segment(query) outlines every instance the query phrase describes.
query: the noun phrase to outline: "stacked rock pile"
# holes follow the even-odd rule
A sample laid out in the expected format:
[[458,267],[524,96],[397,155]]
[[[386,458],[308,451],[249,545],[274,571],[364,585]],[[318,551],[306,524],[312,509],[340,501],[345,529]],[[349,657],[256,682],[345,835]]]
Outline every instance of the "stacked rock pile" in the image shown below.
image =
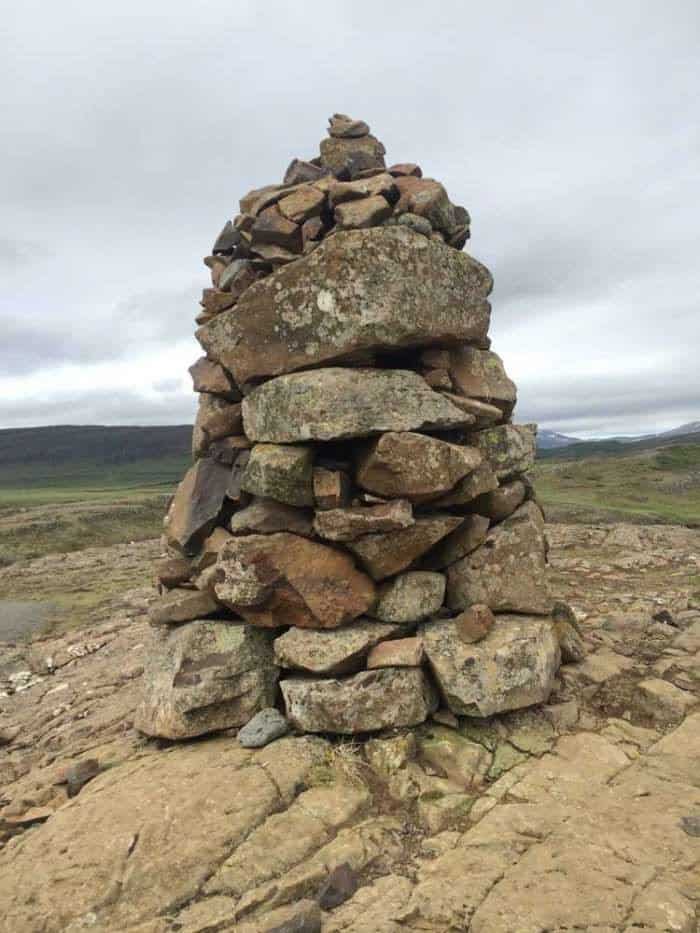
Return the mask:
[[145,672],[145,692],[135,723],[145,733],[176,739],[243,725],[264,708],[278,706],[296,730],[350,734],[418,724],[431,715],[481,717],[543,701],[551,690],[561,654],[545,580],[546,546],[543,517],[525,475],[535,456],[535,426],[511,423],[517,392],[488,339],[492,277],[486,268],[461,250],[469,236],[469,215],[415,164],[384,165],[384,148],[364,122],[335,114],[317,159],[291,162],[282,184],[259,189],[240,199],[241,213],[224,227],[207,259],[213,285],[203,295],[197,338],[207,354],[190,368],[200,407],[193,434],[194,463],[178,488],[165,519],[166,551],[156,570],[161,595],[150,614],[158,635]]

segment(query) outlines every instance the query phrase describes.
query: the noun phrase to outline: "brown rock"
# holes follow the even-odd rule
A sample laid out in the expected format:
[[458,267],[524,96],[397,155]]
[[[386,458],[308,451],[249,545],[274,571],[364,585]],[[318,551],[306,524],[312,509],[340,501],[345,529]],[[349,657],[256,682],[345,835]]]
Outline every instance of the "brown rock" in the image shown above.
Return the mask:
[[231,534],[224,527],[216,527],[204,541],[198,554],[193,563],[194,568],[198,571],[202,571],[206,568],[215,564],[219,554],[222,549],[231,538]]
[[318,902],[322,910],[331,911],[342,904],[353,896],[360,886],[360,879],[357,873],[349,863],[345,862],[333,869],[319,891]]
[[266,535],[252,535],[233,539],[220,554],[218,565],[226,574],[229,585],[235,580],[236,574],[252,567],[267,571],[271,592],[262,604],[256,604],[256,609],[240,608],[235,601],[225,598],[217,585],[216,594],[251,623],[265,626],[290,624],[310,628],[335,628],[365,613],[375,600],[375,587],[367,576],[355,568],[352,559],[346,554],[325,545],[288,533]]
[[293,627],[274,641],[275,662],[282,667],[301,671],[318,676],[338,676],[357,672],[363,668],[369,651],[382,640],[392,638],[406,629],[401,625],[358,619],[351,625],[336,629],[322,630],[302,629]]
[[328,170],[307,161],[297,159],[293,159],[286,171],[283,180],[284,184],[295,185],[315,181],[328,173]]
[[234,464],[243,451],[249,450],[253,443],[243,435],[236,435],[223,438],[213,442],[207,447],[207,455],[212,458],[222,463],[230,466]]
[[455,629],[458,639],[467,644],[476,643],[486,636],[494,624],[495,618],[491,610],[487,605],[475,604],[468,609],[459,614],[454,620]]
[[174,588],[168,591],[149,607],[148,613],[150,622],[154,625],[175,624],[205,617],[215,612],[221,607],[209,592],[192,589]]
[[313,488],[314,502],[317,509],[334,509],[341,508],[347,505],[350,499],[351,482],[348,476],[344,471],[327,469],[322,467],[314,467],[313,472]]
[[498,480],[495,474],[488,465],[482,464],[465,477],[447,495],[442,496],[432,504],[436,507],[448,507],[466,505],[482,494],[498,488]]
[[351,541],[368,534],[393,531],[410,527],[414,522],[411,503],[404,500],[396,500],[390,503],[346,508],[330,509],[318,512],[314,521],[314,530],[320,537],[334,541]]
[[457,226],[454,208],[450,201],[445,189],[439,182],[429,179],[420,179],[411,188],[407,201],[406,208],[410,212],[426,218],[431,224],[434,229],[448,234],[454,231]]
[[236,302],[237,297],[229,292],[225,292],[212,288],[203,289],[202,298],[200,303],[205,312],[212,315],[215,315],[231,307]]
[[249,493],[294,506],[312,506],[314,501],[312,481],[313,471],[313,449],[305,446],[286,446],[274,444],[256,444],[251,451],[241,482],[241,488]]
[[223,399],[205,392],[199,394],[199,407],[193,435],[201,431],[202,439],[198,446],[198,453],[211,442],[227,436],[241,434],[243,427],[241,408],[241,403],[230,403]]
[[254,247],[256,255],[273,266],[278,267],[294,262],[300,257],[301,250],[297,253],[275,244],[260,243]]
[[417,502],[423,502],[437,497],[453,488],[459,480],[476,469],[481,462],[481,455],[473,448],[454,445],[435,438],[411,432],[388,432],[376,439],[360,457],[356,473],[356,482],[370,492],[389,497],[405,497]]
[[209,458],[203,458],[191,467],[178,487],[164,521],[165,533],[168,543],[187,556],[196,553],[201,543],[213,528],[222,508],[231,471],[223,464]]
[[449,392],[444,392],[445,397],[457,407],[466,412],[473,415],[475,419],[474,425],[476,430],[491,426],[500,422],[503,418],[503,411],[498,407],[476,399],[468,398]]
[[369,133],[369,127],[367,123],[361,120],[356,120],[344,114],[334,114],[329,120],[329,128],[328,132],[331,137],[342,138],[353,138],[367,136]]
[[496,405],[509,417],[517,397],[515,385],[506,374],[501,358],[496,354],[488,350],[481,350],[465,345],[451,351],[450,372],[455,385],[463,396],[475,398]]
[[382,221],[391,216],[392,208],[384,197],[378,195],[360,200],[344,202],[335,208],[334,217],[338,228],[342,230],[364,229],[380,225]]
[[497,489],[481,495],[474,500],[470,507],[480,515],[486,516],[493,522],[499,522],[511,515],[524,502],[526,495],[526,486],[521,480],[514,480],[501,486]]
[[464,609],[476,603],[488,605],[495,612],[514,612],[548,614],[551,604],[546,581],[544,521],[540,509],[532,502],[526,502],[514,514],[490,530],[483,545],[450,567],[448,571],[447,604],[454,609]]
[[479,514],[473,514],[465,517],[463,523],[454,531],[437,544],[422,562],[423,568],[431,570],[442,570],[476,549],[485,541],[489,526],[489,519]]
[[463,518],[449,515],[433,515],[429,517],[417,518],[411,527],[387,533],[366,535],[346,545],[354,553],[365,568],[375,580],[380,580],[404,570],[440,540],[453,531],[462,523]]
[[235,535],[260,534],[269,534],[285,531],[307,537],[311,537],[313,533],[313,515],[309,510],[296,508],[273,500],[260,497],[256,497],[254,501],[233,515],[229,524],[231,532]]
[[288,196],[280,200],[278,207],[281,214],[290,221],[296,224],[301,224],[313,217],[317,217],[321,212],[325,199],[324,193],[310,185],[300,188]]
[[192,572],[191,562],[183,557],[167,557],[157,561],[155,565],[155,573],[157,582],[167,588],[173,588],[189,580]]
[[388,173],[395,177],[409,176],[422,177],[422,170],[416,163],[397,163],[387,169]]
[[301,230],[299,226],[288,219],[281,212],[277,204],[262,211],[258,216],[252,229],[252,247],[255,251],[259,245],[270,245],[280,247],[292,253],[300,253],[302,248]]
[[204,264],[210,269],[212,285],[216,288],[220,288],[220,279],[223,272],[230,263],[229,257],[217,256],[208,256],[204,258]]
[[422,639],[417,637],[412,637],[381,642],[370,651],[367,661],[367,669],[394,667],[419,667],[422,663],[424,655]]
[[444,574],[426,571],[409,571],[400,574],[380,586],[376,604],[370,611],[371,615],[385,622],[405,623],[413,623],[424,620],[438,612],[443,604],[446,582]]
[[219,284],[220,289],[231,294],[237,300],[256,281],[260,278],[260,272],[250,260],[234,260],[227,268],[221,276]]
[[313,217],[303,223],[302,228],[302,239],[305,248],[309,243],[321,240],[324,230],[324,223],[320,217]]
[[[443,250],[402,226],[345,232],[325,239],[316,251],[267,277],[246,291],[235,308],[220,314],[196,333],[209,358],[217,360],[232,373],[238,385],[349,357],[359,351],[466,340],[481,341],[486,337],[491,309],[487,299],[493,283],[489,271],[465,254]],[[403,310],[397,318],[396,308]]]
[[459,396],[449,395],[449,391],[452,386],[451,378],[447,369],[431,369],[422,373],[424,380],[433,388],[443,390],[445,395],[456,405],[469,413],[469,409],[460,404],[461,400]]
[[388,173],[381,173],[366,179],[360,179],[350,182],[335,182],[329,189],[329,200],[331,205],[335,207],[345,202],[373,197],[382,196],[391,204],[397,200],[399,193],[393,178]]
[[241,449],[238,453],[232,465],[226,490],[226,497],[232,503],[237,506],[245,506],[249,500],[249,494],[242,489],[242,484],[245,473],[250,457],[250,449]]
[[357,138],[342,138],[330,137],[321,141],[320,148],[322,166],[331,170],[335,176],[354,178],[362,171],[366,169],[379,168],[383,169],[385,165],[384,158],[385,148],[372,134]]
[[192,378],[194,391],[200,393],[208,393],[220,396],[230,401],[239,401],[241,397],[240,392],[230,376],[221,365],[202,356],[198,361],[189,368],[189,372]]
[[471,435],[471,440],[481,451],[486,465],[495,473],[499,480],[507,479],[515,474],[525,473],[533,467],[536,455],[536,440],[537,426],[533,424],[518,425],[504,424],[477,432]]

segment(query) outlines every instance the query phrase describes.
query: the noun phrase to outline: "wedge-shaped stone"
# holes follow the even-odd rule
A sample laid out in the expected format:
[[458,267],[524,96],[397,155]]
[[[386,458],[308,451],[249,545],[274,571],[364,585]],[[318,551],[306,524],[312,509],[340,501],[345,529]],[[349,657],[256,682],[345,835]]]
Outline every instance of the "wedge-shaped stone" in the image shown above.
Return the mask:
[[449,515],[434,515],[416,519],[413,525],[404,529],[387,533],[366,535],[345,545],[358,557],[360,562],[375,580],[380,580],[404,570],[440,540],[461,525],[463,518]]
[[495,489],[498,487],[498,480],[495,474],[487,464],[483,463],[471,473],[466,475],[449,493],[440,497],[431,504],[435,507],[448,507],[464,505],[472,502],[476,497]]
[[508,478],[518,473],[525,473],[533,467],[536,454],[536,440],[537,426],[533,424],[517,425],[505,424],[478,432],[470,437],[482,454],[486,465],[501,479]]
[[507,376],[501,358],[494,352],[467,346],[462,346],[451,351],[449,368],[454,384],[463,395],[483,400],[498,406],[508,416],[514,407],[517,395],[515,383]]
[[386,622],[406,623],[422,621],[437,612],[443,604],[446,582],[443,574],[425,571],[409,571],[398,576],[382,585],[379,591],[377,602],[371,612],[374,617]]
[[157,625],[177,624],[206,616],[215,612],[221,607],[210,593],[196,589],[182,588],[174,588],[169,590],[149,607],[149,618],[152,624]]
[[[215,590],[217,597],[252,624],[268,627],[294,625],[304,628],[336,628],[365,613],[376,599],[375,588],[368,576],[356,569],[350,556],[326,545],[289,533],[253,535],[232,539],[220,553],[217,565],[222,582]],[[235,592],[236,580],[245,578],[250,572],[254,572],[256,581],[263,587],[268,587],[268,592],[258,591],[262,599],[239,604],[235,595],[228,597],[222,588],[224,584]]]
[[419,637],[410,637],[384,641],[372,648],[367,659],[367,669],[372,669],[392,667],[420,667],[424,657],[422,641]]
[[339,229],[344,230],[373,228],[392,215],[392,208],[384,197],[378,195],[360,200],[347,201],[337,206],[334,212],[334,219]]
[[493,282],[487,269],[466,254],[440,246],[402,226],[343,232],[326,239],[314,252],[250,286],[234,308],[224,312],[198,330],[196,335],[209,356],[231,371],[238,385],[304,368],[343,359],[356,351],[461,341],[483,342],[488,329],[490,308],[487,298]]
[[456,623],[451,620],[425,624],[421,631],[425,652],[446,703],[454,714],[483,717],[544,702],[548,699],[560,661],[559,647],[550,620],[525,616],[503,615],[498,617],[486,637],[474,644],[466,644],[459,636]]
[[239,401],[242,396],[230,377],[221,365],[210,360],[205,357],[200,357],[189,369],[193,384],[194,392],[205,392],[221,396],[229,401]]
[[422,566],[431,570],[441,570],[459,560],[476,549],[485,541],[489,527],[489,518],[478,514],[473,514],[465,517],[463,524],[436,545],[422,562]]
[[367,169],[385,168],[384,156],[385,149],[382,143],[372,135],[366,135],[361,137],[353,138],[349,137],[343,138],[329,137],[321,141],[320,146],[321,165],[331,170],[334,175],[354,178],[361,172]]
[[467,416],[432,389],[414,372],[399,370],[357,369],[335,367],[281,376],[264,383],[243,400],[243,416],[246,435],[254,441],[287,444],[307,440],[329,440],[369,436],[387,431],[408,431],[419,429],[460,427]]
[[259,710],[274,705],[278,670],[273,661],[272,644],[269,634],[240,623],[198,620],[169,631],[165,638],[158,640],[147,659],[144,671],[144,695],[135,715],[134,726],[145,734],[171,739],[181,739],[246,724]]
[[525,484],[520,480],[516,479],[501,486],[497,489],[479,496],[470,506],[481,515],[486,516],[494,522],[502,521],[514,512],[524,502],[527,492]]
[[374,731],[385,728],[413,726],[423,722],[437,706],[436,692],[421,668],[385,668],[380,670],[365,671],[345,679],[318,680],[296,677],[283,680],[281,686],[288,718],[298,728],[307,732],[324,732],[351,734]]
[[410,432],[387,432],[371,443],[368,449],[361,454],[356,472],[356,481],[362,487],[381,496],[408,498],[415,502],[427,501],[451,490],[459,480],[478,467],[482,459],[480,452],[474,448],[451,444],[436,438]]
[[323,510],[318,512],[314,521],[314,529],[319,536],[334,541],[351,541],[368,534],[395,531],[414,525],[412,506],[408,501],[399,499],[388,503],[382,504]]
[[378,196],[383,196],[387,201],[392,203],[398,199],[398,190],[392,176],[387,173],[381,173],[370,178],[357,180],[352,182],[337,182],[329,188],[329,199],[332,206],[348,201]]
[[188,556],[195,554],[203,541],[213,528],[222,509],[231,472],[231,467],[210,458],[199,459],[188,471],[177,489],[164,521],[165,536],[169,544]]
[[272,499],[256,498],[253,502],[236,512],[232,517],[229,524],[229,528],[234,535],[265,534],[287,531],[307,537],[312,536],[312,514],[310,510],[296,508],[276,501]]
[[496,612],[548,613],[552,607],[546,579],[544,519],[537,505],[530,500],[504,521],[490,530],[483,545],[448,568],[447,603],[453,609],[464,609],[476,603],[484,604]]
[[280,666],[318,675],[332,676],[353,673],[363,668],[369,651],[382,640],[395,637],[405,631],[401,625],[359,619],[350,626],[327,631],[292,628],[274,641],[275,662]]
[[273,444],[256,444],[252,449],[241,480],[241,487],[244,491],[294,506],[313,506],[313,452],[311,448],[302,446],[284,446]]

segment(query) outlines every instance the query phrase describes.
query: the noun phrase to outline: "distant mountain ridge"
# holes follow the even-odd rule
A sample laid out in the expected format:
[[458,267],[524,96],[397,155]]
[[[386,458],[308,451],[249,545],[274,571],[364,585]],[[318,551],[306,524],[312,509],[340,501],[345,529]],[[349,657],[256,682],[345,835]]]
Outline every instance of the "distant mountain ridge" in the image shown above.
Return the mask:
[[692,421],[670,430],[654,434],[617,436],[605,438],[594,438],[586,440],[562,434],[546,429],[539,429],[537,440],[538,450],[543,451],[558,449],[574,445],[605,445],[610,443],[621,444],[635,444],[645,441],[661,441],[668,439],[690,436],[700,433],[700,421]]

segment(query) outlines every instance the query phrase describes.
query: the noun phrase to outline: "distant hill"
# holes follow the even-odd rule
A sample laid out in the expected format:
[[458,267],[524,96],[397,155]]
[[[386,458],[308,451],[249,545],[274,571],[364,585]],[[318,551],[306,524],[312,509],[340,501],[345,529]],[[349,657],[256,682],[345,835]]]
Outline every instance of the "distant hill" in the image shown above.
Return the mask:
[[608,438],[584,440],[541,428],[538,432],[537,441],[538,453],[542,456],[547,456],[564,448],[569,449],[572,457],[593,455],[597,453],[616,452],[624,447],[652,442],[653,444],[662,443],[667,440],[678,441],[683,438],[689,438],[690,443],[697,442],[700,431],[700,421],[693,421],[665,432],[654,434],[631,436],[616,436]]
[[537,443],[538,449],[556,449],[580,442],[581,439],[561,434],[547,429],[539,429],[537,436]]

